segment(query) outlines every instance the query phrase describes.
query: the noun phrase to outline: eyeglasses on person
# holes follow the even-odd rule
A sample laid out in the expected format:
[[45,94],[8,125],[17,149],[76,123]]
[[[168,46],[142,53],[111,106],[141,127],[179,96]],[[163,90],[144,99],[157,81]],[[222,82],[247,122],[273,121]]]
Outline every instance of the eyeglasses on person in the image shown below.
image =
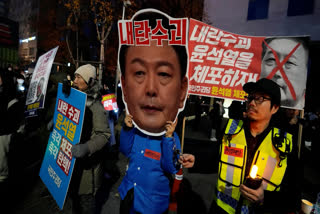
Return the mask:
[[249,103],[253,100],[254,100],[256,104],[260,104],[264,102],[266,100],[271,100],[271,98],[270,97],[266,97],[261,95],[248,95],[250,96],[246,96],[244,97],[247,103]]

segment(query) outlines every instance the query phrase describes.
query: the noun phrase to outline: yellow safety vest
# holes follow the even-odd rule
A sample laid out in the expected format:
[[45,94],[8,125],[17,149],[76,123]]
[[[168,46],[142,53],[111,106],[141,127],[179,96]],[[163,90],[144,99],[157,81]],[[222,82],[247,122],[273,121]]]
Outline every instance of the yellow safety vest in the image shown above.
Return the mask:
[[[220,156],[218,176],[215,198],[217,205],[229,213],[235,213],[235,210],[240,197],[240,192],[239,187],[244,181],[247,156],[247,147],[244,129],[243,128],[243,121],[229,119],[220,148]],[[263,185],[265,190],[272,191],[280,191],[280,185],[284,176],[287,166],[287,159],[285,154],[292,152],[292,135],[288,133],[283,133],[282,137],[280,137],[280,130],[273,127],[260,145],[255,154],[252,165],[258,165],[258,170],[257,174],[263,178]],[[245,204],[248,205],[248,201],[245,200]]]

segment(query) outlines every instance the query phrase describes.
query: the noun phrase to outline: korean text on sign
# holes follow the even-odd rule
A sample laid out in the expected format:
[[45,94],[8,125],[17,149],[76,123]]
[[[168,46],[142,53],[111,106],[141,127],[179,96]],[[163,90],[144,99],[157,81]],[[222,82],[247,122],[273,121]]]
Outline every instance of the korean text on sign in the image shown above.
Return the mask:
[[108,94],[103,96],[102,95],[102,100],[101,102],[103,105],[105,109],[105,110],[109,111],[113,110],[117,111],[118,109],[118,107],[115,94]]
[[63,100],[59,99],[58,102],[58,111],[71,120],[77,124],[79,123],[80,110],[65,102]]
[[53,129],[51,136],[49,140],[49,144],[48,147],[50,148],[48,148],[51,155],[53,155],[54,159],[58,158],[57,157],[57,153],[58,153],[61,140],[61,136],[57,131],[56,129]]
[[62,115],[63,114],[58,113],[57,116],[57,118],[55,122],[55,128],[58,130],[62,130],[65,136],[67,136],[68,139],[73,142],[77,127],[77,125],[75,124],[67,118]]
[[119,35],[120,45],[150,45],[150,41],[153,40],[157,42],[157,45],[162,45],[162,41],[168,41],[170,45],[186,45],[187,41],[187,27],[188,21],[186,17],[181,19],[169,19],[169,25],[170,29],[167,29],[160,19],[156,21],[156,26],[152,28],[149,24],[148,20],[137,21],[125,20],[120,20],[118,23]]
[[80,141],[86,103],[86,94],[78,90],[71,88],[70,96],[66,96],[62,91],[62,84],[59,82],[55,110],[53,120],[54,123],[53,130],[50,135],[45,155],[41,167],[39,175],[57,203],[60,209],[62,210],[64,205],[76,159],[72,155],[71,150],[73,146]]
[[[190,22],[190,31],[188,47],[189,51],[189,69],[188,73],[189,77],[189,93],[194,94],[215,97],[215,96],[236,99],[243,99],[243,94],[235,91],[242,91],[242,87],[246,82],[255,81],[259,78],[261,63],[261,54],[263,37],[252,37],[235,34],[223,31],[219,29],[205,24],[199,21],[191,19]],[[216,88],[220,89],[221,93],[212,93]]]

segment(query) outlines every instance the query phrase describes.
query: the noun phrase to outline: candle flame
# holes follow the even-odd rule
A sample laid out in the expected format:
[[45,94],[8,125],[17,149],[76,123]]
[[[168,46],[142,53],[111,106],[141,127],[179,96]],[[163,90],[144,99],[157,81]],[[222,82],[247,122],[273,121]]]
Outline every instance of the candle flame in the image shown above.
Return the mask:
[[255,178],[257,174],[258,168],[256,165],[253,165],[251,171],[250,172],[250,176],[251,178]]

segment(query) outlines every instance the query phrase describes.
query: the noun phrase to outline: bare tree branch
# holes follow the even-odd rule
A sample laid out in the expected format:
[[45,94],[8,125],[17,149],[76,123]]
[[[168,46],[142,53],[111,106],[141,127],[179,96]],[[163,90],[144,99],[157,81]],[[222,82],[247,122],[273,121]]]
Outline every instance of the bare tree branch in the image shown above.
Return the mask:
[[69,37],[67,33],[66,38],[66,42],[68,51],[70,55],[71,59],[74,65],[75,64],[77,63],[75,61],[72,53],[69,45]]
[[108,26],[107,32],[103,40],[104,42],[106,39],[109,35],[110,34],[113,23],[112,21],[109,27]]
[[98,32],[100,32],[98,27],[98,23],[94,24],[96,25],[96,30],[98,37],[99,42],[100,40],[100,33]]

